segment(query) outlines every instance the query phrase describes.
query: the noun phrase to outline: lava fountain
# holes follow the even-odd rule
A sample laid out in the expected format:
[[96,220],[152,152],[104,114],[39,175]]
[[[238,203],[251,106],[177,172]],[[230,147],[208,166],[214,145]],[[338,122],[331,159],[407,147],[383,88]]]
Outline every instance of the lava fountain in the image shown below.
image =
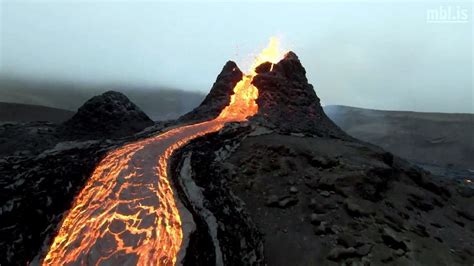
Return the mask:
[[178,207],[182,205],[175,195],[168,177],[168,163],[173,152],[197,137],[220,130],[228,122],[244,121],[258,112],[256,101],[259,91],[252,83],[252,79],[256,75],[255,68],[263,62],[277,63],[284,55],[279,51],[277,39],[272,38],[269,45],[256,59],[249,74],[245,75],[234,87],[230,102],[215,119],[195,124],[177,127],[155,136],[129,144],[110,152],[98,165],[82,190],[75,199],[71,209],[64,218],[56,235],[43,261],[43,265],[98,265],[102,264],[123,265],[173,265],[177,263],[177,255],[180,250],[183,239],[182,223]]

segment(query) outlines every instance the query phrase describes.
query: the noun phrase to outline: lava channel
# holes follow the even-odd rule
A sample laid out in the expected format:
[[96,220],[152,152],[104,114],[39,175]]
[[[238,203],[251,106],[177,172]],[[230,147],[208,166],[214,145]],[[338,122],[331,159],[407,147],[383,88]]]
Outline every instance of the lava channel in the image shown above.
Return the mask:
[[178,264],[178,253],[182,247],[183,237],[183,223],[179,212],[186,211],[173,190],[168,177],[168,163],[173,152],[195,138],[220,130],[228,122],[243,121],[257,113],[258,107],[255,101],[258,96],[258,89],[250,83],[255,75],[254,68],[265,61],[276,63],[283,55],[279,53],[276,40],[272,39],[269,45],[255,61],[250,74],[245,76],[235,87],[230,103],[216,119],[200,123],[175,128],[161,134],[129,144],[110,152],[98,165],[84,187],[74,201],[72,207],[63,220],[57,233],[42,263],[46,265],[172,265]]

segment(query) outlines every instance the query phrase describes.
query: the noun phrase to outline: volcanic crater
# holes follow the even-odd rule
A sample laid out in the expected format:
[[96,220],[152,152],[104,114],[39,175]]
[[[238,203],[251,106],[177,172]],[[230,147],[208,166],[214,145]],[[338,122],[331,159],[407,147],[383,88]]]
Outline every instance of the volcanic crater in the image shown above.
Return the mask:
[[[57,127],[57,133],[63,141],[32,157],[10,158],[0,161],[0,172],[8,177],[3,185],[9,188],[8,210],[2,207],[2,253],[0,264],[74,264],[169,265],[175,264],[192,265],[469,265],[474,264],[473,191],[441,177],[435,176],[380,148],[348,136],[327,117],[299,59],[294,52],[288,52],[281,60],[274,62],[259,62],[250,76],[243,73],[233,61],[227,62],[201,105],[172,123],[151,125],[136,106],[128,104],[140,121],[134,124],[134,133],[139,126],[142,132],[122,138],[87,140],[87,132],[81,131],[81,141],[70,142],[77,132],[72,121]],[[248,97],[259,107],[248,114],[245,110],[231,118],[223,111],[240,100],[234,92],[239,85],[256,87],[259,95],[248,94],[242,106],[253,106]],[[75,119],[81,118],[81,125],[87,124],[87,116],[81,116],[81,109]],[[35,195],[26,199],[19,197],[19,191]],[[38,224],[31,227],[31,218],[38,220]],[[92,102],[100,106],[100,97]],[[158,165],[149,165],[149,159]]]
[[[216,223],[224,265],[421,265],[461,265],[473,262],[473,214],[469,207],[473,202],[472,191],[439,176],[435,176],[380,148],[353,138],[341,130],[325,115],[314,89],[307,81],[304,68],[295,53],[289,52],[277,64],[265,63],[256,68],[257,74],[252,81],[258,89],[258,112],[246,122],[228,124],[220,131],[194,140],[175,155],[175,181],[182,179],[178,169],[188,169],[187,173],[202,190],[206,207],[220,222]],[[222,88],[222,77],[230,77],[229,69],[235,70],[234,62],[228,62],[211,91]],[[193,265],[200,259],[191,254],[188,260]],[[233,84],[227,87],[229,95]]]

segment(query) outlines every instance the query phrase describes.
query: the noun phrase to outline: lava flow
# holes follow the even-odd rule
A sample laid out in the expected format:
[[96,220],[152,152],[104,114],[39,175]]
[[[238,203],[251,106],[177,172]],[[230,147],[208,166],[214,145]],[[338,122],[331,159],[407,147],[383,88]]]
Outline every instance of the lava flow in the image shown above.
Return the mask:
[[167,175],[169,157],[175,151],[193,139],[221,129],[226,122],[243,121],[258,112],[258,106],[255,101],[258,96],[258,89],[250,83],[255,75],[255,67],[264,62],[276,63],[283,57],[278,48],[278,41],[272,37],[270,44],[255,61],[249,74],[236,84],[229,106],[225,107],[217,118],[209,121],[175,128],[161,134],[126,145],[111,152],[100,162],[85,186],[76,198],[71,209],[64,218],[58,232],[43,261],[43,265],[97,265],[101,264],[124,265],[173,265],[177,263],[177,258],[182,244],[183,234],[180,212],[182,205],[174,193]]

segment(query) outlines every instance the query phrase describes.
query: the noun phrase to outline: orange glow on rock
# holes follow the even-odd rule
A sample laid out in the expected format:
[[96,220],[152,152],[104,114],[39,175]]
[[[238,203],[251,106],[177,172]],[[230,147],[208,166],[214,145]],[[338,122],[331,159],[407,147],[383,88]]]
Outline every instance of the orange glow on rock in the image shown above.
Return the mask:
[[256,73],[255,74],[255,69],[261,64],[267,62],[271,62],[269,63],[275,64],[283,58],[284,54],[281,49],[280,46],[280,40],[275,37],[271,37],[268,46],[262,50],[262,52],[255,58],[254,62],[251,67],[251,74],[253,77]]
[[273,36],[270,40],[269,44],[255,59],[251,67],[250,74],[245,75],[242,80],[237,83],[233,91],[234,93],[231,97],[230,104],[222,110],[218,118],[219,119],[230,119],[238,121],[242,121],[251,116],[255,115],[258,111],[258,107],[256,100],[258,97],[258,89],[251,83],[256,74],[255,69],[261,64],[267,62],[274,64],[283,58],[284,53],[279,49],[279,40]]
[[200,123],[175,128],[161,134],[126,145],[110,152],[98,165],[82,190],[76,198],[70,211],[66,214],[44,260],[43,265],[97,265],[103,264],[120,265],[176,265],[177,255],[182,247],[183,233],[178,199],[170,183],[168,175],[168,164],[171,154],[193,139],[221,129],[226,122],[241,121],[257,113],[258,107],[255,101],[258,96],[258,89],[250,83],[255,75],[255,67],[266,61],[276,63],[284,55],[278,51],[278,41],[272,38],[269,45],[255,61],[250,74],[245,76],[235,87],[230,103],[216,119]]
[[239,81],[236,85],[233,90],[234,94],[231,97],[230,104],[223,109],[220,114],[218,118],[223,120],[230,119],[237,121],[244,121],[247,117],[252,116],[258,112],[258,106],[256,100],[258,97],[258,89],[251,84],[252,76],[243,76],[243,79]]
[[76,198],[72,208],[65,218],[42,265],[67,265],[71,264],[88,265],[97,265],[104,263],[115,265],[131,264],[136,265],[174,265],[182,243],[183,234],[179,212],[175,201],[178,200],[175,196],[168,177],[168,161],[173,152],[195,138],[220,129],[225,123],[213,120],[206,122],[175,128],[157,136],[130,144],[109,153],[99,164],[84,188]]

